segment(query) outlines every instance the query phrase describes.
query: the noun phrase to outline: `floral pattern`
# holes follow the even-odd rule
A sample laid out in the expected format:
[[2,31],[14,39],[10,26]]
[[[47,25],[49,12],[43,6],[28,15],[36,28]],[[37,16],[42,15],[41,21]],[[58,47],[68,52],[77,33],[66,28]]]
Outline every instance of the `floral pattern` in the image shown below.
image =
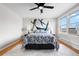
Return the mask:
[[40,36],[36,35],[29,35],[29,34],[25,36],[24,37],[25,44],[49,44],[47,43],[53,44],[55,39],[55,37],[53,36],[47,35],[49,36],[39,35]]

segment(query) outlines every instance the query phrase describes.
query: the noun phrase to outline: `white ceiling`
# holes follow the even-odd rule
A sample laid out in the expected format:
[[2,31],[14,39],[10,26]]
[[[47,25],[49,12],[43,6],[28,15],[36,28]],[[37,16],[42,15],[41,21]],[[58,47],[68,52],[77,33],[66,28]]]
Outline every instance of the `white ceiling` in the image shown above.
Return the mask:
[[37,9],[32,11],[28,10],[34,7],[36,7],[36,5],[32,3],[4,3],[5,6],[9,8],[13,11],[17,13],[20,17],[27,17],[40,18],[56,18],[62,14],[70,9],[78,3],[47,3],[44,5],[53,6],[54,6],[54,9],[44,9],[46,8],[42,9],[45,11],[41,14],[39,9]]

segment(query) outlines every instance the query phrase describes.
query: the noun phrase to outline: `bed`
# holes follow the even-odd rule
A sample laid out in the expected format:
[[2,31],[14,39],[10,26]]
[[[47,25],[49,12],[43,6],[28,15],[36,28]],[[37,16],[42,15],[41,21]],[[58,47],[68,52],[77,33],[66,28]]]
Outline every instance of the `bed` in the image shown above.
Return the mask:
[[55,36],[56,35],[51,34],[47,32],[34,32],[26,34],[23,36],[23,45],[22,46],[26,49],[54,49],[58,50],[59,49],[59,45]]

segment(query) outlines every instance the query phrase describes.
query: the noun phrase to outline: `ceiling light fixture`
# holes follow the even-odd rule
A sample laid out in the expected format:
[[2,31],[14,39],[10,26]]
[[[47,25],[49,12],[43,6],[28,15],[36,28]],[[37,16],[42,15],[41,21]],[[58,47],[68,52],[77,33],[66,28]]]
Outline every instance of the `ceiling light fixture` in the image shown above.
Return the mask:
[[41,7],[40,5],[39,9],[43,9],[42,5]]

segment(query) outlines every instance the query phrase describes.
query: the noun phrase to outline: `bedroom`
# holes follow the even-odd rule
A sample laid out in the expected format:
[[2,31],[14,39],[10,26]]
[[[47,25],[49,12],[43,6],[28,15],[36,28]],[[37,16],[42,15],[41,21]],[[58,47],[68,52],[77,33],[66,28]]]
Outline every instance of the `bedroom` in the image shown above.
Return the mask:
[[[6,56],[9,55],[14,55],[12,56],[17,55],[15,56],[20,55],[18,56],[25,55],[32,55],[34,54],[30,54],[33,53],[35,54],[33,55],[67,55],[71,56],[72,55],[79,55],[79,35],[78,37],[79,33],[79,23],[78,23],[79,21],[77,21],[79,18],[77,19],[76,17],[76,22],[73,19],[76,15],[78,15],[77,18],[79,15],[79,4],[77,3],[47,3],[43,5],[48,6],[54,6],[54,8],[53,9],[49,9],[43,8],[43,13],[40,12],[40,8],[39,8],[35,10],[30,11],[29,9],[36,7],[37,5],[33,3],[0,3],[0,28],[1,26],[0,33],[0,55]],[[22,44],[20,45],[17,44],[22,40],[20,40],[22,36],[23,36],[28,33],[35,32],[33,31],[41,32],[43,32],[39,30],[35,27],[38,26],[36,27],[40,27],[42,28],[41,24],[39,20],[40,20],[46,25],[42,26],[45,28],[47,25],[48,23],[47,31],[48,29],[50,30],[45,32],[52,33],[54,36],[55,34],[57,39],[58,37],[59,50],[57,52],[53,52],[52,50],[48,49],[50,50],[31,50],[32,51],[28,50],[26,50],[27,53],[24,52],[24,50],[22,50]],[[33,22],[35,18],[37,20],[36,25],[35,24],[33,28]],[[72,21],[70,23],[70,19],[74,21]],[[73,22],[77,23],[73,25],[72,23],[75,23]],[[66,51],[70,52],[68,53],[64,52]],[[11,49],[6,48],[8,47]],[[33,30],[30,29],[34,28],[33,29]],[[40,54],[37,53],[40,52]],[[64,21],[60,21],[61,20],[62,20]],[[72,26],[69,25],[71,24]],[[51,54],[51,50],[52,52]],[[64,20],[63,19],[64,17]],[[14,45],[16,46],[13,46]],[[20,52],[22,53],[19,53]]]

